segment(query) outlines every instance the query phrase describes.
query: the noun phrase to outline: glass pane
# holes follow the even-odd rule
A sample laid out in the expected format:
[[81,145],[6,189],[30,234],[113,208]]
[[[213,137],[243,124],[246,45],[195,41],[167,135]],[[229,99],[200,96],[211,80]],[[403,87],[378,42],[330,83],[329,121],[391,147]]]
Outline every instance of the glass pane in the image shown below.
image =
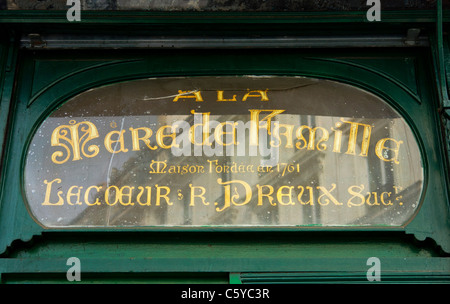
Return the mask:
[[300,77],[230,77],[188,77],[145,79],[119,83],[88,90],[69,100],[51,114],[38,128],[29,146],[25,167],[25,190],[29,209],[37,221],[47,227],[104,227],[197,226],[262,227],[285,226],[402,226],[412,218],[419,206],[423,183],[423,167],[417,142],[406,122],[390,105],[376,96],[358,88],[333,81]]

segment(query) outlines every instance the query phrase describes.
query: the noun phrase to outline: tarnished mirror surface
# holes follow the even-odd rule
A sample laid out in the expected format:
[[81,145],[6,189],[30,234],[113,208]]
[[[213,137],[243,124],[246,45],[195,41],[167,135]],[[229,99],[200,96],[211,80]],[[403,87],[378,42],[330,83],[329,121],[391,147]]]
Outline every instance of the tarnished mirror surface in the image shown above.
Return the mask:
[[301,77],[261,76],[226,76],[220,77],[182,77],[142,79],[108,85],[83,92],[64,103],[42,122],[34,134],[26,152],[24,179],[24,191],[29,209],[36,221],[46,227],[173,227],[224,226],[228,227],[363,226],[403,226],[412,218],[419,207],[423,184],[423,165],[418,144],[408,124],[389,104],[373,94],[352,86],[328,80]]

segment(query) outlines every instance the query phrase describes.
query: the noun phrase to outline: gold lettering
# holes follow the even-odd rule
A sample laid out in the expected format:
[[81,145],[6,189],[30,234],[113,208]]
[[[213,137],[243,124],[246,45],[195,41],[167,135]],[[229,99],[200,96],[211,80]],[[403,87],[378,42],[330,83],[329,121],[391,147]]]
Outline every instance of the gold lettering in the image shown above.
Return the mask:
[[[201,117],[202,124],[193,124],[190,129],[189,133],[189,137],[192,144],[197,145],[207,145],[211,146],[212,143],[207,142],[210,135],[210,112],[202,113],[193,111],[192,109],[191,113],[195,115],[193,116],[195,117],[196,114],[202,114]],[[196,135],[195,135],[197,127],[201,127],[202,141],[201,143],[196,142]],[[196,119],[194,118],[194,123]]]
[[[157,148],[156,146],[151,146],[149,137],[150,138],[152,134],[152,130],[150,128],[142,127],[140,128],[130,128],[131,133],[132,137],[132,144],[133,148],[132,151],[138,151],[140,150],[140,146],[139,141],[143,141],[149,149],[154,150],[158,149]],[[144,131],[145,135],[143,137],[139,137],[138,133],[140,132],[138,131]]]
[[[298,149],[302,149],[307,148],[307,150],[315,150],[317,147],[317,150],[322,151],[326,150],[327,148],[326,144],[322,143],[329,139],[329,132],[325,129],[321,127],[310,128],[309,126],[303,125],[297,129],[296,134],[296,138],[302,142],[296,142],[296,148]],[[323,135],[322,135],[321,139],[316,143],[318,144],[315,143],[316,135],[317,130],[321,130]],[[309,130],[309,139],[307,142],[303,134],[303,130],[306,130],[305,129]]]
[[[104,142],[104,144],[107,150],[111,153],[115,154],[121,152],[128,152],[128,149],[125,148],[124,142],[124,138],[123,134],[127,131],[124,130],[120,130],[122,131],[112,131],[108,133],[105,137]],[[111,137],[116,134],[118,135],[118,139],[116,140],[112,140]],[[118,144],[114,145],[114,149],[112,146],[114,143],[119,143],[120,148],[117,150],[117,145]]]
[[47,185],[46,190],[45,198],[43,203],[41,204],[44,206],[60,206],[64,204],[64,199],[61,197],[62,191],[58,191],[57,193],[58,199],[59,197],[58,202],[54,203],[50,203],[50,197],[52,189],[52,184],[55,182],[59,184],[62,180],[58,178],[57,178],[50,182],[49,182],[46,180],[44,180],[44,184],[46,184]]
[[[156,134],[156,139],[157,143],[161,148],[165,149],[169,149],[173,147],[179,147],[179,146],[175,141],[176,136],[176,132],[172,130],[176,128],[176,126],[168,125],[166,125],[159,128]],[[170,145],[166,145],[164,142],[165,137],[166,138],[172,138],[172,141]],[[164,134],[164,129],[169,129],[173,132],[169,134]]]
[[[262,121],[266,120],[267,122],[267,126],[268,134],[271,135],[271,119],[277,115],[284,112],[286,110],[259,110],[251,109],[250,112],[250,127],[249,144],[252,146],[258,146],[259,142],[259,135],[260,121]],[[260,120],[260,113],[263,112],[271,112],[267,116]]]
[[242,101],[246,101],[248,97],[256,97],[256,98],[260,97],[261,99],[261,101],[268,101],[269,99],[267,95],[267,90],[254,90],[252,91],[248,90],[248,93],[245,94],[242,100]]
[[[279,147],[281,144],[281,135],[285,137],[286,141],[285,149],[286,148],[293,148],[293,138],[292,140],[293,135],[294,125],[284,124],[277,124],[279,123],[275,124],[274,132],[273,132],[275,136],[279,141],[278,145],[273,141],[271,141],[271,146],[274,147]],[[280,128],[284,128],[286,132],[279,132]]]
[[303,201],[302,198],[305,188],[302,186],[298,186],[299,190],[300,188],[301,190],[297,198],[299,202],[303,205],[314,205],[314,201],[313,188],[309,186],[306,187],[307,190],[309,190],[309,200],[306,202]]
[[[371,206],[376,205],[381,205],[378,202],[378,197],[377,192],[368,192],[368,196],[366,202],[367,204]],[[374,197],[374,201],[372,204],[371,199],[372,195]]]
[[[179,169],[180,169],[179,166],[170,166],[168,170],[169,175],[170,174],[179,173],[179,174],[181,173]],[[178,173],[177,171],[178,168]]]
[[[158,186],[157,184],[155,185],[156,191],[156,206],[160,206],[161,198],[163,198],[166,202],[169,205],[173,205],[168,196],[170,193],[170,188],[166,186]],[[163,195],[160,190],[164,190],[165,192]]]
[[[132,193],[134,189],[134,187],[126,186],[122,186],[124,187],[120,188],[119,195],[119,200],[121,204],[125,206],[129,205],[133,206],[135,204],[131,202]],[[128,197],[128,202],[124,204],[123,197],[126,196]],[[126,192],[124,195],[124,189],[128,189],[129,190],[127,194]]]
[[[70,157],[72,153],[73,156],[72,161],[74,161],[82,159],[81,154],[84,156],[89,158],[94,157],[99,153],[99,147],[95,145],[92,145],[87,148],[88,154],[85,150],[86,143],[100,136],[96,127],[93,123],[86,121],[78,123],[74,120],[70,120],[69,125],[61,125],[54,129],[51,138],[51,146],[55,146],[63,148],[66,152],[60,151],[54,152],[51,157],[52,161],[57,164],[64,164]],[[66,154],[66,157],[61,160],[58,159]],[[80,137],[79,128],[83,133]],[[69,145],[62,143],[66,141]]]
[[[323,194],[319,196],[318,201],[319,204],[322,205],[327,205],[331,202],[332,202],[336,205],[343,205],[343,204],[336,200],[336,198],[330,193],[336,188],[336,184],[333,183],[332,186],[333,187],[329,190],[328,191],[325,187],[319,186],[317,186],[317,189],[322,190],[320,191],[324,192]],[[323,204],[321,200],[323,196],[325,196],[328,198],[325,198],[325,202]]]
[[[200,198],[201,202],[202,200],[203,205],[209,205],[209,202],[206,202],[206,198],[204,196],[206,192],[206,190],[204,187],[200,186],[192,186],[192,184],[188,184],[191,189],[190,204],[189,206],[194,206],[195,197],[196,198]],[[196,189],[198,189],[200,190],[200,194],[195,194]]]
[[[364,189],[364,185],[358,186],[354,185],[356,186],[350,186],[348,189],[349,194],[353,195],[348,201],[347,203],[348,207],[356,206],[360,206],[364,205],[365,201],[365,197],[361,193]],[[360,203],[355,203],[354,204],[353,199],[357,197],[360,199]],[[353,189],[355,188],[360,190],[357,192],[356,193]]]
[[[146,206],[150,206],[151,204],[151,187],[147,186],[145,188],[139,185],[138,190],[140,190],[140,191],[137,196],[137,201],[139,205]],[[146,203],[140,201],[142,195],[145,189],[146,191],[147,189],[147,202],[144,202]]]
[[[338,153],[342,152],[341,151],[342,133],[342,132],[343,131],[332,128],[331,128],[334,132],[334,137],[333,152]],[[339,127],[343,124],[339,122],[334,126]]]
[[212,160],[212,161],[207,159],[207,162],[209,162],[209,173],[212,173],[213,171],[213,163],[214,163],[216,167],[218,163],[218,160]]
[[268,166],[258,165],[257,170],[257,172],[267,173],[270,172],[274,172],[273,169],[273,167]]
[[[248,183],[245,182],[240,180],[234,180],[226,182],[222,182],[222,179],[219,178],[217,181],[219,184],[224,185],[224,190],[225,196],[224,205],[222,209],[217,208],[216,206],[216,211],[220,212],[227,208],[232,204],[237,206],[241,206],[246,204],[250,201],[252,196],[252,192],[251,188]],[[237,189],[236,185],[233,189],[234,193],[232,196],[231,191],[231,185],[233,184],[237,184],[243,186],[245,191],[245,199],[240,203],[236,200],[240,199],[240,196],[237,190]]]
[[101,204],[98,197],[97,199],[96,197],[96,201],[94,203],[90,203],[89,200],[89,196],[91,189],[96,189],[98,193],[98,191],[103,188],[101,187],[103,186],[95,186],[95,185],[87,188],[84,196],[84,200],[86,205],[90,206],[99,205]]
[[[234,128],[235,124],[234,122],[224,122],[219,124],[218,124],[214,132],[214,138],[215,142],[219,145],[227,146],[232,145],[236,145],[238,144],[236,140],[236,129]],[[231,135],[232,137],[232,142],[229,142],[225,143],[222,139],[224,135]],[[232,130],[227,132],[223,130],[224,126],[229,126],[227,125],[231,126]]]
[[148,172],[154,174],[159,174],[166,173],[167,161],[167,160],[162,161],[158,161],[152,160],[150,166],[151,171]]
[[[70,205],[74,205],[71,201],[71,197],[74,196],[76,197],[76,201],[75,204],[79,205],[83,204],[80,201],[80,197],[81,189],[84,187],[75,186],[75,185],[70,187],[67,193],[67,195],[66,199],[68,204]],[[71,191],[76,188],[78,188],[78,191],[74,193]]]
[[[295,187],[291,186],[282,186],[278,189],[277,194],[277,201],[282,205],[292,205],[296,204],[292,201],[292,189]],[[283,202],[283,197],[288,197],[288,202],[286,203]],[[287,193],[283,193],[283,189],[288,189],[288,191]]]
[[236,101],[236,95],[233,95],[231,99],[224,99],[223,97],[224,91],[217,91],[217,100],[218,102],[227,101]]
[[[263,197],[267,197],[271,205],[275,207],[276,203],[273,203],[273,197],[271,196],[274,191],[274,190],[273,186],[269,185],[261,185],[261,187],[258,183],[256,186],[258,190],[258,204],[260,207],[263,203]],[[263,188],[265,187],[269,189],[269,193],[263,194]]]
[[195,98],[195,101],[198,102],[203,102],[203,99],[200,91],[186,91],[178,90],[178,95],[174,98],[173,102],[177,102],[180,99]]
[[392,201],[390,200],[387,202],[385,202],[384,194],[385,195],[386,193],[389,198],[391,196],[391,192],[384,192],[382,193],[381,194],[380,199],[383,205],[393,205]]
[[[398,157],[400,146],[403,142],[402,140],[398,141],[394,139],[390,138],[385,138],[377,142],[375,150],[377,156],[382,160],[388,162],[392,161],[396,164],[399,164]],[[384,149],[385,150],[394,151],[394,156],[391,158],[386,158],[383,154]],[[391,141],[397,146],[393,148],[387,147],[385,145],[387,141]]]
[[341,119],[342,122],[351,124],[350,125],[350,130],[348,144],[348,149],[346,153],[346,154],[355,155],[356,145],[357,141],[358,129],[359,126],[364,126],[363,137],[361,145],[361,151],[360,156],[367,156],[369,147],[372,126],[371,125],[354,122],[349,121],[345,121]]
[[[117,203],[119,199],[119,194],[118,196],[119,191],[120,191],[118,187],[113,185],[108,187],[105,192],[105,201],[109,206],[113,206]],[[114,189],[114,202],[110,203],[110,194],[111,188]]]

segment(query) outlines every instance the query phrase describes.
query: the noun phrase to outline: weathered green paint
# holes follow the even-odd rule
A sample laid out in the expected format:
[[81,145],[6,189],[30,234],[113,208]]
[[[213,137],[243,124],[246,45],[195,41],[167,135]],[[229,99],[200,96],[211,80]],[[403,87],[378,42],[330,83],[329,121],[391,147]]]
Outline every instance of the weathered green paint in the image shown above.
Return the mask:
[[[360,34],[388,33],[392,31],[403,33],[410,27],[424,27],[432,36],[431,48],[385,49],[277,50],[129,50],[56,51],[19,50],[17,36],[6,35],[0,45],[0,90],[2,98],[0,112],[0,143],[4,144],[1,173],[0,230],[0,275],[3,283],[46,282],[61,282],[66,280],[67,258],[75,256],[81,259],[85,282],[226,282],[234,283],[267,282],[366,282],[367,258],[374,256],[379,257],[382,264],[382,280],[389,282],[450,282],[450,230],[448,169],[440,113],[439,80],[433,67],[442,46],[435,35],[438,14],[432,11],[387,12],[380,24],[368,24],[362,12],[331,13],[195,13],[85,12],[79,25],[67,24],[64,12],[0,12],[0,29],[17,29],[21,35],[32,31],[57,32],[53,24],[63,25],[64,33],[84,33],[94,31],[101,35],[123,27],[120,32],[142,33],[152,29],[151,34],[172,34],[189,35],[203,33],[211,35],[262,34],[326,34],[331,24],[338,24],[331,33]],[[413,221],[403,228],[389,229],[377,227],[324,229],[317,227],[298,229],[227,229],[217,228],[173,229],[155,228],[116,230],[69,229],[46,230],[34,222],[25,207],[21,185],[25,151],[33,132],[51,111],[67,99],[88,89],[115,82],[150,77],[197,75],[299,75],[337,80],[365,89],[384,98],[404,116],[417,137],[424,156],[426,180],[422,206]],[[450,21],[449,11],[443,11],[442,22]],[[448,56],[444,54],[444,65],[449,66]]]
[[[332,12],[215,12],[156,12],[134,11],[82,11],[81,24],[111,24],[115,23],[128,24],[175,23],[246,23],[300,23],[304,24],[319,23],[358,23],[365,22],[369,23],[366,18],[366,11]],[[67,24],[66,11],[24,10],[0,11],[0,21],[7,23],[63,23]],[[383,22],[435,22],[436,18],[436,10],[407,10],[405,11],[388,11],[383,13]],[[444,12],[444,21],[448,21],[449,16],[448,12]]]

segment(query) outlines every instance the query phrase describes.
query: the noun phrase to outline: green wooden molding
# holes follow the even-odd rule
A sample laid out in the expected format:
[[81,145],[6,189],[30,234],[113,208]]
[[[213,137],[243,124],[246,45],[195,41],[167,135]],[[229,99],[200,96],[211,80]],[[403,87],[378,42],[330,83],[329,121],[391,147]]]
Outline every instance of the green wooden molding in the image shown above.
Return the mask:
[[[82,269],[85,273],[95,272],[104,273],[139,272],[229,272],[233,273],[248,272],[286,271],[299,272],[322,272],[331,269],[330,264],[336,263],[332,270],[344,272],[366,272],[368,268],[366,264],[368,258],[340,258],[330,259],[325,262],[323,258],[280,258],[276,257],[260,259],[242,258],[148,258],[125,259],[103,257],[95,258],[80,258]],[[450,260],[446,258],[387,258],[380,258],[382,269],[387,273],[395,273],[400,274],[409,272],[418,274],[422,272],[426,275],[433,275],[450,276]],[[66,273],[68,269],[66,263],[68,258],[41,258],[37,260],[31,259],[0,259],[0,270],[1,274],[10,273]]]
[[372,66],[369,66],[363,62],[359,63],[349,60],[337,58],[317,58],[311,57],[312,60],[319,60],[332,62],[339,63],[346,65],[352,65],[358,68],[363,69],[376,74],[394,83],[401,88],[414,99],[417,103],[421,104],[421,101],[416,88],[412,88],[404,83],[399,79]]
[[[247,57],[247,63],[233,54],[228,62],[218,63],[213,71],[207,66],[214,60],[190,53],[194,62],[185,62],[180,53],[164,54],[165,50],[153,53],[165,60],[152,60],[138,52],[104,56],[94,52],[83,52],[64,55],[64,51],[56,55],[37,51],[33,58],[32,51],[20,51],[15,39],[0,45],[0,59],[4,67],[1,79],[0,143],[5,145],[2,167],[0,210],[0,255],[0,278],[7,283],[9,277],[19,274],[32,274],[45,280],[46,275],[57,274],[65,281],[67,258],[75,254],[81,258],[83,272],[94,274],[102,273],[115,277],[149,273],[225,273],[232,284],[277,282],[365,282],[366,260],[375,253],[381,255],[383,282],[430,282],[445,283],[450,281],[450,235],[449,202],[448,167],[443,167],[445,141],[440,136],[439,114],[436,110],[440,106],[435,82],[444,85],[442,73],[434,80],[436,69],[431,68],[434,59],[441,71],[448,61],[446,54],[437,61],[443,42],[432,35],[431,51],[413,49],[408,53],[421,58],[414,67],[418,80],[415,84],[394,76],[386,70],[381,72],[355,57],[351,61],[324,53],[308,55],[310,59],[297,61],[293,66],[279,65],[285,60],[303,56],[301,51],[282,58],[270,54],[262,58],[270,59],[270,67],[258,66],[252,70],[250,66],[258,63],[258,58]],[[190,75],[243,74],[251,70],[256,74],[300,75],[340,80],[367,89],[386,98],[406,115],[423,146],[427,174],[426,197],[415,219],[405,227],[390,229],[371,227],[354,229],[341,227],[326,229],[315,227],[300,229],[304,236],[311,233],[311,239],[285,239],[283,243],[277,242],[262,244],[266,233],[285,235],[296,229],[216,229],[207,227],[191,229],[146,228],[142,229],[45,229],[34,222],[22,201],[24,196],[20,185],[26,141],[32,136],[34,130],[53,109],[69,98],[85,90],[104,84],[148,77]],[[62,29],[78,30],[78,26],[88,30],[100,24],[117,28],[143,25],[214,24],[216,28],[237,23],[249,25],[278,24],[306,26],[313,32],[314,25],[338,24],[351,27],[358,23],[370,26],[362,13],[217,13],[82,12],[82,21],[79,25],[67,22],[64,12],[0,11],[0,24],[6,28],[60,24]],[[411,25],[424,24],[429,28],[450,20],[449,11],[443,11],[441,17],[434,10],[417,12],[391,12],[382,15],[382,23],[374,26],[397,24]],[[73,60],[73,54],[82,54],[76,59],[90,61],[83,68],[72,70],[61,64],[61,77],[51,78],[49,68],[41,76],[34,67],[33,60]],[[432,240],[445,251],[440,258],[435,251],[404,241],[411,234],[421,241]],[[318,238],[312,246],[314,233],[325,231],[341,237],[339,241]],[[217,234],[255,233],[247,239],[215,238]],[[380,231],[393,236],[389,242],[380,242],[370,233]],[[32,93],[33,78],[27,74],[45,78]],[[356,231],[367,238],[353,242],[350,233]],[[347,67],[353,72],[357,71],[365,77],[344,75]],[[174,237],[158,244],[165,237],[158,233]],[[123,232],[129,233],[127,238],[118,237]],[[9,124],[21,127],[16,129],[8,129]],[[209,237],[199,236],[208,231]],[[15,114],[8,119],[9,112]]]
[[[272,23],[300,23],[304,24],[311,23],[370,23],[366,17],[366,11],[340,12],[228,12],[177,12],[115,11],[81,11],[81,20],[78,24],[137,24],[160,23]],[[71,24],[67,21],[66,14],[67,11],[55,11],[5,10],[0,12],[0,23],[52,23]],[[435,10],[406,10],[404,11],[383,11],[380,23],[433,23],[437,20]],[[447,10],[443,12],[444,23],[450,20],[450,11]]]
[[72,72],[66,74],[62,77],[60,77],[47,85],[31,96],[31,97],[28,102],[28,107],[30,107],[34,101],[38,98],[46,91],[60,82],[76,74],[93,69],[94,69],[108,65],[112,65],[131,62],[142,61],[139,59],[132,59],[128,60],[119,60],[113,61],[99,62],[98,64],[94,64],[93,66],[92,62],[88,67],[78,69]]
[[[81,258],[81,282],[83,282],[83,276],[95,273],[106,274],[113,277],[128,273],[131,278],[143,273],[230,273],[230,284],[255,283],[304,283],[313,282],[318,283],[333,282],[337,283],[342,282],[371,283],[367,281],[367,258],[349,259],[344,258],[327,260],[326,263],[323,259],[279,258],[256,259],[242,258],[200,259],[196,258],[176,259],[169,258],[147,259]],[[448,283],[450,278],[450,260],[442,258],[380,258],[381,266],[380,277],[382,283],[396,282],[437,283]],[[0,273],[4,281],[10,275],[24,273],[29,274],[38,274],[43,281],[48,274],[59,274],[59,280],[63,282],[68,268],[66,264],[67,259],[47,259],[6,259],[0,260]]]
[[[14,132],[19,132],[22,142],[15,142],[15,151],[22,155],[22,161],[17,161],[17,153],[9,169],[9,178],[21,180],[21,176],[23,169],[24,151],[26,151],[26,139],[33,135],[33,131],[49,113],[53,109],[68,98],[80,92],[97,86],[119,81],[149,77],[164,76],[223,74],[248,73],[250,66],[259,61],[241,62],[244,66],[237,68],[239,64],[225,68],[226,62],[214,64],[214,72],[207,65],[213,63],[215,57],[208,59],[195,55],[196,60],[202,58],[206,64],[200,67],[193,61],[186,62],[183,58],[173,59],[175,57],[161,54],[160,60],[142,61],[132,57],[118,59],[113,57],[109,59],[111,63],[122,62],[128,66],[113,64],[100,64],[88,56],[84,58],[90,61],[92,66],[85,67],[60,80],[52,80],[49,85],[45,85],[46,90],[38,90],[39,96],[35,98],[30,96],[32,77],[26,76],[20,84],[23,91],[18,98],[21,102],[16,110],[25,115],[16,114],[17,128]],[[423,103],[418,103],[414,95],[389,77],[381,77],[377,71],[373,71],[362,63],[345,65],[343,61],[327,60],[325,56],[321,65],[317,64],[317,60],[303,59],[295,59],[296,64],[288,68],[280,62],[288,57],[275,60],[270,54],[271,64],[278,69],[268,67],[255,69],[256,74],[298,75],[327,78],[339,80],[368,89],[374,86],[381,88],[390,87],[388,91],[393,105],[395,101],[401,102],[402,113],[409,116],[408,121],[414,125],[414,118],[421,117],[422,123],[431,126],[435,118],[426,116],[432,110],[432,105],[427,103],[427,111],[422,111]],[[426,203],[419,213],[419,217],[406,227],[406,231],[415,235],[422,240],[428,237],[436,238],[438,243],[447,251],[448,230],[442,222],[430,223],[429,218],[433,218],[440,214],[441,205],[446,203],[445,198],[439,197],[445,187],[437,184],[440,177],[436,172],[441,171],[433,164],[424,171],[432,170],[433,174],[429,174],[431,187],[426,188],[427,198]],[[45,231],[32,221],[21,200],[23,196],[22,190],[16,187],[9,195],[8,206],[2,211],[6,217],[3,224],[13,228],[14,233],[8,234],[10,239],[3,239],[3,248],[10,245],[12,241],[16,239],[29,240],[32,235],[38,235]],[[436,151],[430,148],[431,144],[422,129],[416,126],[418,138],[426,141],[422,144],[425,154],[430,159],[434,159]],[[317,230],[347,231],[356,229],[364,231],[377,230],[402,230],[403,228],[388,229],[375,227],[353,228],[327,228],[313,227],[304,230],[310,231]],[[22,75],[31,75],[35,73],[31,58],[24,58]],[[202,228],[191,229],[155,228],[157,230],[179,232],[196,230],[202,232]],[[238,231],[243,229],[205,228],[204,229],[215,231],[231,230]],[[14,217],[8,217],[7,214],[22,214],[20,221],[14,221]],[[57,231],[85,231],[91,229],[62,229]],[[153,228],[136,228],[135,231],[152,230]],[[377,78],[376,83],[365,83],[364,79],[372,81]],[[27,101],[31,97],[35,101],[30,105]],[[52,57],[43,52],[43,59]],[[354,72],[346,75],[350,66]],[[25,233],[22,226],[31,227]],[[275,229],[281,232],[293,229]],[[107,231],[110,229],[95,229],[95,231]],[[167,58],[175,61],[168,64]],[[432,207],[432,202],[436,202],[437,207]],[[27,126],[21,124],[24,118]],[[410,99],[412,103],[401,101]],[[423,161],[427,167],[428,159]],[[360,77],[351,77],[354,73]],[[258,227],[253,231],[262,231]],[[418,90],[423,92],[423,87]],[[433,132],[438,132],[436,127]],[[82,56],[77,60],[83,60]],[[439,227],[443,228],[440,233]],[[407,109],[411,110],[410,114]]]

